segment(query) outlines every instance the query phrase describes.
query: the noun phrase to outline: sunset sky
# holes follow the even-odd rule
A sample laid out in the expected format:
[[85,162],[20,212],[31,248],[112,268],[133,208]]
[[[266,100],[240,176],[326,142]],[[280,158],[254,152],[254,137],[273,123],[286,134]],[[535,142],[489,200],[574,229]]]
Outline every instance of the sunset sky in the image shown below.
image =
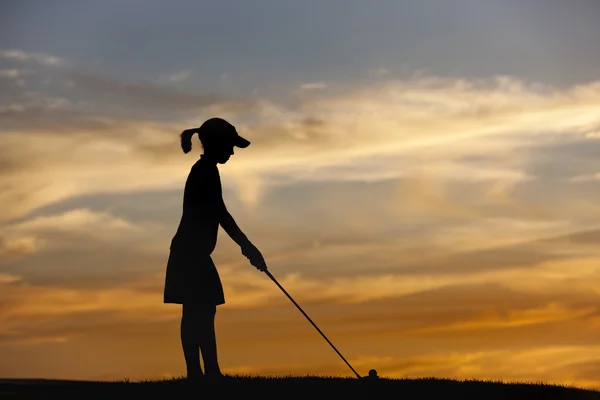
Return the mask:
[[[192,153],[181,152],[179,133],[215,115],[228,119],[252,144],[220,167],[225,201],[237,223],[264,255],[272,273],[361,375],[373,367],[384,377],[432,377],[546,382],[600,388],[600,3],[596,0],[380,0],[216,1],[30,0],[0,4],[0,378],[148,379],[182,375],[186,372],[179,339],[180,306],[163,303],[163,283],[170,242],[179,222],[184,182],[202,147],[194,136]],[[229,374],[353,376],[352,372],[270,279],[250,265],[232,240],[221,229],[214,259],[222,278],[227,304],[218,307],[216,322],[221,369]]]

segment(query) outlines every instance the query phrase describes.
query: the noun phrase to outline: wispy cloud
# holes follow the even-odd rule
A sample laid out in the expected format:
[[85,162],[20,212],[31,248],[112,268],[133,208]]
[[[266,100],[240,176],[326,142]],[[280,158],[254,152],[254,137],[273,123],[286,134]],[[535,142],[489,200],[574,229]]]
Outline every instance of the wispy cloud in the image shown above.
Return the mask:
[[14,79],[19,77],[22,73],[20,70],[16,69],[1,69],[0,72],[0,78],[12,78]]
[[[414,80],[382,83],[369,88],[349,89],[347,93],[307,98],[297,109],[287,109],[265,101],[259,109],[277,110],[280,122],[271,123],[268,119],[274,112],[256,114],[258,121],[251,124],[233,113],[231,119],[254,143],[227,171],[245,181],[251,174],[257,186],[238,185],[239,189],[254,191],[243,196],[254,201],[261,196],[255,187],[269,188],[272,184],[322,180],[373,180],[401,178],[414,173],[441,180],[477,180],[490,182],[490,193],[504,193],[516,184],[531,178],[526,172],[528,150],[565,136],[586,138],[581,134],[600,124],[596,83],[564,90],[525,84],[514,79],[498,79],[495,83],[422,77]],[[111,147],[126,150],[110,153],[119,173],[154,170],[167,172],[163,167],[183,168],[184,162],[173,137],[191,122],[182,122],[180,128],[172,126],[154,136],[163,147],[154,147],[153,153],[165,155],[159,165],[145,153],[132,150],[153,143],[140,140],[145,124],[116,119],[112,129],[134,133],[110,139],[101,135],[90,136],[77,166],[81,170],[100,153],[94,141],[112,142]],[[72,72],[71,77],[75,83],[97,96],[103,93],[149,102],[192,107],[210,106],[218,98],[187,94],[148,85],[131,84]],[[46,169],[65,161],[57,152],[49,153],[44,145],[33,145],[49,138],[53,147],[62,142],[67,147],[78,146],[85,132],[55,140],[47,132],[62,124],[59,119],[40,133],[30,132],[25,145],[21,135],[12,141],[7,133],[6,154],[14,154],[13,144],[19,147],[30,146],[31,157],[46,158]],[[101,190],[106,191],[121,180],[111,176],[109,168],[101,173],[106,176]],[[58,103],[46,100],[40,105],[47,113],[52,113]],[[157,188],[164,184],[161,177],[151,184],[152,176],[145,173],[143,179]],[[481,160],[476,170],[464,161],[469,158]],[[69,177],[52,180],[73,187]],[[40,148],[37,156],[32,153],[33,148]],[[32,175],[30,181],[41,180]],[[306,121],[323,121],[317,124]]]
[[22,279],[21,278],[17,276],[9,274],[0,274],[0,285],[5,284],[7,284],[11,283],[18,282]]
[[581,182],[596,181],[600,180],[600,172],[594,172],[596,173],[580,175],[571,178],[570,180],[574,182]]
[[64,64],[64,60],[59,57],[52,55],[42,53],[34,52],[27,52],[20,50],[8,49],[0,50],[0,57],[9,60],[23,62],[32,62],[46,66],[58,66]]
[[39,251],[43,246],[43,241],[34,235],[21,235],[5,230],[4,234],[0,236],[0,262],[7,262]]
[[137,83],[123,82],[119,80],[78,71],[71,71],[68,75],[69,81],[77,88],[81,88],[90,96],[92,100],[97,100],[103,96],[108,95],[114,97],[116,101],[131,100],[135,100],[140,105],[162,104],[162,105],[175,108],[200,109],[203,107],[224,101],[218,94],[195,94],[155,85],[149,82],[143,83]]
[[159,78],[159,81],[164,82],[181,82],[187,80],[191,75],[191,71],[187,70],[176,73],[168,74],[164,75]]
[[380,68],[375,68],[368,71],[369,73],[369,75],[377,77],[387,77],[391,75],[391,73],[387,68],[379,67]]
[[310,83],[305,83],[300,85],[300,89],[305,90],[314,90],[325,89],[328,85],[324,82],[308,82]]

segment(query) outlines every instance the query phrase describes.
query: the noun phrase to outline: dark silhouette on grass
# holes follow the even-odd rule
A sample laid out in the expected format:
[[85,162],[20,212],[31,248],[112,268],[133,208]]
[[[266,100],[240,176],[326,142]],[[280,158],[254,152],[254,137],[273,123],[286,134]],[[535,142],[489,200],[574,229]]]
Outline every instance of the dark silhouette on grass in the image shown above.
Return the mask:
[[[205,377],[216,379],[223,377],[218,361],[215,327],[215,316],[217,306],[225,303],[224,292],[218,272],[210,255],[216,246],[219,225],[240,246],[242,254],[259,270],[266,271],[266,264],[261,253],[244,234],[228,211],[223,200],[218,164],[225,164],[234,153],[234,147],[245,148],[249,146],[250,142],[238,134],[235,127],[222,118],[210,118],[198,128],[184,130],[181,134],[181,146],[185,154],[190,153],[192,136],[197,133],[204,150],[200,158],[192,167],[185,184],[182,216],[176,233],[172,239],[166,270],[164,293],[164,303],[182,304],[181,333],[181,341],[187,369],[187,378],[193,380]],[[200,364],[200,352],[204,366],[204,373]]]

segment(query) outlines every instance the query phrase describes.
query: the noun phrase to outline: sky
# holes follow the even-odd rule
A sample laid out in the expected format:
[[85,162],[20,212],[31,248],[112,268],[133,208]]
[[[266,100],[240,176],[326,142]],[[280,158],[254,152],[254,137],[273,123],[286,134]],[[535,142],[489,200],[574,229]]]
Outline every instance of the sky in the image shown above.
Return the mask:
[[[225,117],[252,143],[220,167],[225,203],[241,228],[264,255],[270,271],[362,376],[374,367],[382,377],[433,377],[514,381],[536,381],[600,389],[600,205],[600,48],[599,3],[595,0],[545,0],[297,1],[81,0],[0,2],[0,349],[0,378],[121,379],[154,379],[184,375],[185,366],[179,340],[180,306],[162,303],[164,277],[170,242],[179,222],[184,183],[190,168],[203,151],[196,137],[190,154],[181,152],[179,134],[213,116]],[[249,264],[233,241],[221,230],[213,257],[223,281],[226,303],[218,308],[216,323],[221,369],[229,374],[353,376],[352,372],[273,282]]]

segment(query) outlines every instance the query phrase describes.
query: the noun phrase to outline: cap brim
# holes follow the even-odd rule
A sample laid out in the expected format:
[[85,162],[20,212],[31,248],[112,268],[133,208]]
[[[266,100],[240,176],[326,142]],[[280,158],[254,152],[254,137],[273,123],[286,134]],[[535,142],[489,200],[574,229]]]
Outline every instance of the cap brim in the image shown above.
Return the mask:
[[250,141],[238,135],[235,140],[234,143],[234,144],[236,147],[245,148],[249,146],[250,145]]

